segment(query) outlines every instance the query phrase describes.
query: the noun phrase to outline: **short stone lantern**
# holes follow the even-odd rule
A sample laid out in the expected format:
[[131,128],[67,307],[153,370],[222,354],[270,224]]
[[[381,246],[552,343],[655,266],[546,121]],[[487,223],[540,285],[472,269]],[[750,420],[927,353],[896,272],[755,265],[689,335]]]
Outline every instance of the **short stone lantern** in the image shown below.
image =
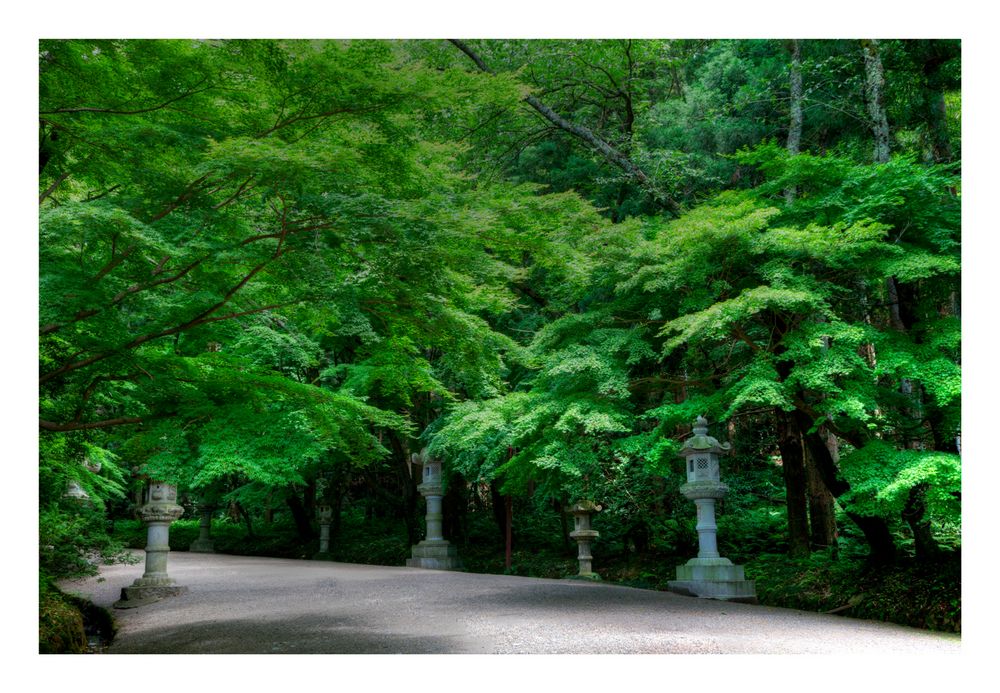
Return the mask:
[[412,557],[406,561],[406,566],[444,570],[461,570],[462,564],[458,557],[456,548],[444,539],[442,526],[443,518],[442,507],[443,489],[441,471],[441,461],[431,458],[425,449],[419,454],[412,454],[411,463],[422,467],[422,482],[416,489],[426,498],[426,538],[412,548]]
[[317,517],[320,529],[319,551],[313,558],[320,559],[327,558],[329,554],[330,530],[333,518],[333,507],[328,505],[321,505],[316,507],[317,513]]
[[199,536],[189,547],[189,552],[214,553],[214,544],[211,534],[211,527],[212,515],[216,508],[214,504],[206,502],[198,502],[199,520]]
[[677,569],[677,580],[668,582],[668,589],[677,593],[700,597],[734,601],[756,602],[755,582],[745,580],[743,567],[733,564],[730,560],[719,555],[716,536],[715,501],[725,496],[729,488],[720,481],[719,456],[730,452],[730,444],[720,444],[718,440],[708,435],[708,421],[699,415],[693,429],[693,434],[684,444],[678,454],[685,459],[687,482],[680,487],[680,493],[696,504],[699,547],[698,556]]
[[183,514],[183,508],[176,503],[177,495],[176,486],[153,480],[148,490],[145,504],[139,508],[140,516],[147,526],[147,538],[145,571],[142,577],[135,580],[131,586],[122,589],[121,599],[113,605],[118,608],[129,608],[153,602],[168,596],[178,595],[186,591],[186,587],[178,586],[167,573],[167,565],[169,550],[169,526]]
[[90,500],[89,494],[80,486],[78,482],[74,480],[67,481],[67,487],[64,496],[81,502],[85,502]]
[[[76,480],[68,480],[67,486],[64,496],[85,504],[90,501],[90,496],[80,485]],[[89,456],[85,456],[82,462],[82,466],[86,468],[89,472],[96,474],[100,472],[102,466],[100,462],[92,462]]]
[[574,530],[568,535],[578,542],[579,573],[573,577],[599,580],[600,576],[592,571],[591,544],[600,534],[591,528],[591,514],[600,511],[602,507],[589,500],[582,500],[569,508],[569,513],[574,516]]

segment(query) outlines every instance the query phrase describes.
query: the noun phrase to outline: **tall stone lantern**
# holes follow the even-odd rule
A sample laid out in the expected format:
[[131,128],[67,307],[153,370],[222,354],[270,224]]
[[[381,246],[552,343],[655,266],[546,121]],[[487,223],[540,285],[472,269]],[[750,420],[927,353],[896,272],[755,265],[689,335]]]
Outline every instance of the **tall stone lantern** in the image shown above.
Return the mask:
[[569,508],[569,513],[574,515],[574,530],[568,535],[578,541],[578,552],[579,570],[578,575],[573,577],[599,580],[600,576],[592,571],[592,558],[590,545],[600,534],[591,528],[590,522],[592,513],[601,511],[602,507],[589,500],[582,500]]
[[334,511],[333,507],[329,505],[321,505],[316,507],[317,518],[320,528],[319,551],[313,558],[317,559],[329,558],[330,528],[332,523]]
[[444,570],[461,570],[462,564],[457,554],[457,548],[444,539],[442,525],[443,518],[442,507],[443,490],[441,471],[441,461],[431,458],[425,449],[419,454],[412,454],[411,462],[422,467],[422,482],[416,489],[426,498],[426,538],[412,548],[412,557],[406,561],[406,566]]
[[212,516],[216,508],[212,502],[202,501],[197,504],[199,515],[199,535],[197,539],[193,541],[188,550],[191,552],[210,553],[214,553],[214,542],[211,536],[211,528]]
[[176,503],[177,493],[176,486],[159,481],[153,481],[148,490],[145,504],[139,508],[140,516],[147,526],[147,539],[145,569],[143,576],[135,580],[131,586],[122,589],[121,598],[114,606],[118,608],[128,608],[156,601],[165,597],[184,593],[188,588],[177,585],[167,572],[167,565],[169,550],[169,526],[183,514],[183,508]]
[[696,504],[699,555],[677,569],[677,580],[668,582],[668,589],[677,593],[700,597],[726,600],[756,602],[755,582],[745,580],[743,567],[732,563],[729,559],[720,556],[717,545],[717,530],[715,514],[715,502],[725,496],[729,488],[720,481],[719,456],[730,452],[730,444],[720,444],[718,440],[708,434],[708,421],[699,415],[693,428],[693,434],[684,444],[678,454],[685,459],[687,482],[680,487],[680,493]]

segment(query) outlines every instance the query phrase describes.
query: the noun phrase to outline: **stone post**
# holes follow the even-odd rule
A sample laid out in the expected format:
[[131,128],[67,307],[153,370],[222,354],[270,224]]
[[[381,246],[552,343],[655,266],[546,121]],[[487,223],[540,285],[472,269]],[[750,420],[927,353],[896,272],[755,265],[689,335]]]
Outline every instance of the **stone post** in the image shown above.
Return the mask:
[[699,415],[693,428],[693,434],[684,444],[678,454],[685,459],[687,482],[680,487],[680,493],[696,504],[699,555],[677,569],[677,580],[668,582],[668,590],[678,593],[693,596],[733,601],[756,602],[755,582],[745,580],[743,566],[734,565],[729,559],[720,556],[717,545],[717,528],[715,516],[715,502],[725,496],[729,488],[720,481],[719,455],[730,453],[730,444],[720,444],[718,440],[708,435],[707,420]]
[[317,516],[320,528],[319,552],[313,557],[317,559],[326,558],[329,554],[330,527],[333,519],[333,508],[328,505],[317,506]]
[[189,546],[189,551],[193,552],[214,553],[214,543],[210,535],[212,516],[215,509],[215,505],[204,503],[198,505],[199,513],[199,537]]
[[600,511],[603,507],[588,500],[583,500],[570,507],[569,512],[575,516],[574,531],[570,532],[570,536],[578,541],[578,552],[579,570],[578,575],[573,577],[599,580],[600,576],[592,571],[591,542],[598,537],[599,533],[590,527],[591,513]]
[[406,566],[444,570],[459,570],[463,566],[457,555],[457,549],[444,539],[442,527],[443,521],[442,505],[443,491],[440,460],[434,460],[428,456],[425,449],[419,454],[412,454],[411,462],[422,467],[422,483],[416,488],[425,497],[427,506],[426,517],[426,538],[412,548],[412,557],[406,561]]
[[183,508],[176,503],[176,486],[157,481],[150,484],[146,502],[139,510],[140,515],[147,526],[147,538],[145,571],[142,577],[135,580],[131,586],[122,589],[121,598],[114,606],[118,608],[129,608],[153,602],[168,596],[172,596],[183,593],[188,588],[177,585],[167,572],[168,555],[170,551],[169,542],[169,526],[184,513]]

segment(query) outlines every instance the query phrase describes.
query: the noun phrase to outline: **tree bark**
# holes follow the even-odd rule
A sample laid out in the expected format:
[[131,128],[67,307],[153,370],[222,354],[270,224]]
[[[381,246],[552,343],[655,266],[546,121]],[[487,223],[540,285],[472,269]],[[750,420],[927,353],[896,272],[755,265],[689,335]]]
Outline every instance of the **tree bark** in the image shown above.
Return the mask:
[[824,548],[833,546],[836,536],[836,522],[833,498],[823,481],[812,455],[806,454],[806,471],[809,507],[810,542],[813,548]]
[[286,501],[289,508],[298,533],[299,538],[304,541],[310,541],[316,536],[308,515],[297,492],[293,488],[289,488]]
[[420,496],[417,490],[417,480],[410,476],[408,452],[397,434],[390,431],[387,436],[393,455],[397,462],[395,467],[401,488],[403,516],[409,543],[414,544],[418,543],[423,535],[422,524],[418,518],[417,510]]
[[920,562],[929,562],[938,558],[941,554],[940,546],[934,538],[931,527],[931,523],[926,514],[926,502],[925,498],[928,484],[920,483],[911,488],[902,515],[910,528],[914,539],[914,547],[916,559]]
[[867,108],[874,140],[873,159],[876,163],[884,163],[889,161],[890,155],[890,147],[889,128],[885,108],[885,83],[884,70],[881,59],[878,41],[874,39],[861,40],[865,69],[865,95]]
[[786,492],[786,513],[790,556],[805,556],[809,554],[809,529],[807,511],[806,476],[803,441],[791,414],[779,410],[775,412],[777,418],[778,444],[782,462],[782,468]]
[[493,479],[490,483],[491,504],[491,508],[498,531],[501,545],[506,544],[506,514],[504,496],[500,493],[498,482]]
[[[840,474],[827,446],[817,432],[808,433],[813,421],[806,413],[797,410],[794,414],[798,427],[809,453],[815,462],[817,471],[833,498],[838,498],[851,489],[850,485]],[[862,530],[870,549],[869,561],[876,564],[891,564],[896,558],[896,547],[885,519],[875,516],[863,516],[845,507],[846,515]]]
[[[801,140],[803,121],[802,101],[803,97],[800,52],[800,40],[792,39],[790,47],[791,56],[790,69],[790,115],[789,128],[786,146],[788,153],[793,156],[799,154]],[[797,193],[796,186],[791,186],[784,191],[786,204],[791,205],[794,201]]]

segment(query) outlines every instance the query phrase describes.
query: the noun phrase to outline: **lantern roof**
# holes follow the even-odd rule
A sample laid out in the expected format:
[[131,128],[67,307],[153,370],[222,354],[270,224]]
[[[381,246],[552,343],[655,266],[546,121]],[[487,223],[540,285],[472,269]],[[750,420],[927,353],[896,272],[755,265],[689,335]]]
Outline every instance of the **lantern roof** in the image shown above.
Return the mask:
[[580,500],[569,508],[569,512],[573,514],[581,513],[579,514],[597,512],[602,511],[602,506],[590,500]]
[[694,454],[706,452],[720,454],[728,454],[731,450],[731,445],[728,443],[721,443],[715,438],[708,434],[708,422],[705,417],[699,416],[696,421],[693,428],[693,435],[686,440],[678,453],[679,456],[684,457]]

